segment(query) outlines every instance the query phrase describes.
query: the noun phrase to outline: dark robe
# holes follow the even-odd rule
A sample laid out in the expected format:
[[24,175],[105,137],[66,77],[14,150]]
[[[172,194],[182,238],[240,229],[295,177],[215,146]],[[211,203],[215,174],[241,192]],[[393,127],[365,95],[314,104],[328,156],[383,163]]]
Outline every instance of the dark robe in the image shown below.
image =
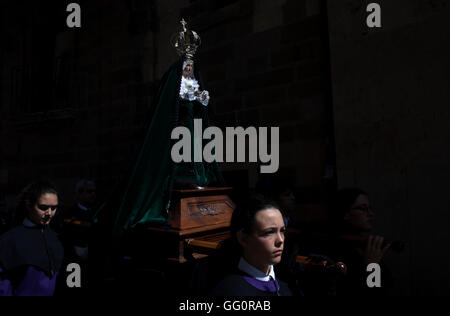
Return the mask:
[[234,273],[229,275],[219,282],[213,290],[211,294],[214,296],[292,296],[292,293],[286,284],[279,280],[263,281],[257,280],[241,271],[237,271]]
[[48,226],[42,226],[32,225],[25,223],[10,230],[0,237],[0,295],[29,296],[49,296],[54,294],[56,279],[60,271],[64,255],[63,247],[56,233]]

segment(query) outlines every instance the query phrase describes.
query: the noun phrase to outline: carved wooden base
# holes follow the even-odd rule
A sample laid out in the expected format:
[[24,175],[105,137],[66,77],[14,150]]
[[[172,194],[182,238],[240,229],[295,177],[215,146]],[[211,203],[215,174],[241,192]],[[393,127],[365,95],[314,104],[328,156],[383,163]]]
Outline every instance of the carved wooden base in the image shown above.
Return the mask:
[[190,259],[195,259],[202,256],[191,251],[192,247],[188,247],[187,244],[192,238],[216,238],[223,239],[227,237],[232,213],[235,206],[227,194],[233,189],[225,186],[221,188],[207,188],[199,190],[175,190],[173,193],[172,204],[169,210],[169,227],[156,227],[147,229],[148,239],[152,241],[152,249],[156,250],[159,256],[175,262],[183,263]]
[[173,193],[172,205],[169,211],[169,224],[172,228],[182,230],[196,228],[203,228],[207,231],[207,227],[212,225],[216,226],[218,225],[229,226],[231,216],[235,206],[226,193],[232,188],[207,188],[199,190],[175,190]]
[[184,263],[188,261],[198,259],[206,256],[206,252],[196,252],[194,248],[190,245],[191,240],[214,238],[215,237],[220,240],[226,239],[229,235],[229,230],[227,226],[223,227],[215,226],[208,226],[209,230],[201,230],[197,229],[187,230],[182,230],[158,228],[149,228],[146,234],[146,240],[153,242],[150,248],[153,255],[153,260],[157,256],[162,263],[169,261],[177,263]]

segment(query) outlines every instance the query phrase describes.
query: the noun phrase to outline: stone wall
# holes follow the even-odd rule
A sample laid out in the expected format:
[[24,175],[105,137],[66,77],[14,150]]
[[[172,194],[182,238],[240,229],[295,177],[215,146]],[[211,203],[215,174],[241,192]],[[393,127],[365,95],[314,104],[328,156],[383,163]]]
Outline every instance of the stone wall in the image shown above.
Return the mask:
[[[201,36],[203,43],[198,54],[202,65],[202,72],[212,99],[209,109],[213,124],[219,126],[279,126],[281,139],[280,160],[280,173],[290,175],[294,180],[302,203],[322,203],[325,197],[324,174],[327,162],[334,161],[326,156],[327,129],[326,108],[328,72],[327,64],[326,35],[322,28],[325,18],[317,1],[257,1],[241,0],[217,1],[145,0],[117,1],[78,1],[82,10],[82,25],[80,29],[68,29],[65,25],[67,1],[49,2],[44,6],[30,1],[29,10],[21,10],[26,1],[6,2],[2,6],[2,66],[1,71],[2,141],[4,145],[3,170],[7,170],[7,191],[11,201],[20,188],[32,178],[47,176],[59,184],[66,204],[73,201],[73,190],[76,179],[87,177],[97,179],[100,195],[106,197],[114,185],[127,171],[138,151],[151,118],[153,95],[164,72],[178,58],[170,43],[170,38],[180,27],[179,21],[183,16]],[[221,164],[225,174],[241,191],[254,186],[258,178],[258,166],[254,164]]]
[[448,105],[450,80],[448,75],[450,47],[447,42],[450,34],[449,5],[446,1],[404,0],[400,1],[377,1],[382,7],[382,29],[369,30],[366,25],[366,6],[370,1],[328,1],[328,11],[330,36],[337,164],[339,187],[357,186],[369,191],[376,216],[376,226],[379,232],[393,239],[401,239],[407,242],[406,252],[401,255],[391,254],[386,258],[397,278],[396,294],[449,294],[449,270],[446,263],[448,256],[444,253],[449,246],[448,214],[449,196],[446,191],[450,168],[448,163],[450,134]]

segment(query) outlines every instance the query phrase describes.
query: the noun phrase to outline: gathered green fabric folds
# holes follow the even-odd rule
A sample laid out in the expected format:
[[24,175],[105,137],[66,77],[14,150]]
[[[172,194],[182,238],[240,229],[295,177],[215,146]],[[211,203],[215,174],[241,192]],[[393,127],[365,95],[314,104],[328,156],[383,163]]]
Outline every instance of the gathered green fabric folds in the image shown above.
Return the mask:
[[[192,117],[201,117],[205,121],[204,128],[209,125],[206,114],[206,110],[200,108],[202,113],[190,117],[194,112],[187,112],[183,108],[187,106],[196,107],[202,105],[193,103],[187,104],[182,99],[177,103],[179,96],[182,60],[172,66],[163,78],[157,96],[155,109],[141,149],[134,164],[129,173],[116,188],[109,200],[102,205],[96,213],[94,221],[109,226],[114,234],[118,234],[139,224],[162,224],[166,222],[165,205],[167,201],[167,194],[171,172],[171,133],[174,126],[175,112],[178,113],[178,125],[184,125],[192,131]],[[215,163],[198,165],[191,163],[181,163],[174,166],[174,181],[185,178],[199,180],[200,184],[217,183],[224,183],[216,162]]]
[[[191,162],[183,162],[175,164],[174,179],[176,183],[194,183],[202,186],[206,186],[212,183],[223,183],[220,172],[219,173],[216,161],[211,164],[203,162],[194,162],[195,150],[196,148],[195,143],[201,140],[191,137]],[[196,102],[181,100],[179,108],[179,126],[183,126],[190,130],[191,135],[194,136],[194,119],[201,119],[203,126],[209,127],[209,122],[206,113],[206,108],[198,102]]]

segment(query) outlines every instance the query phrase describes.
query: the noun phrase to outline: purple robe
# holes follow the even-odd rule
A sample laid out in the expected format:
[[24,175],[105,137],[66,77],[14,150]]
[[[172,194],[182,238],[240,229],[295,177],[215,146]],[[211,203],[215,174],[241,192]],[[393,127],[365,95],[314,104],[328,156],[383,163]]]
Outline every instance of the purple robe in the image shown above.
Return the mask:
[[[51,296],[54,294],[56,282],[57,274],[50,278],[43,272],[33,266],[28,266],[20,271],[21,273],[5,279],[0,278],[0,296]],[[0,268],[0,275],[2,274],[2,270]]]
[[47,226],[39,226],[34,224],[26,218],[22,225],[17,226],[0,236],[0,296],[50,296],[54,294],[58,272],[61,267],[64,254],[62,245],[56,233]]

